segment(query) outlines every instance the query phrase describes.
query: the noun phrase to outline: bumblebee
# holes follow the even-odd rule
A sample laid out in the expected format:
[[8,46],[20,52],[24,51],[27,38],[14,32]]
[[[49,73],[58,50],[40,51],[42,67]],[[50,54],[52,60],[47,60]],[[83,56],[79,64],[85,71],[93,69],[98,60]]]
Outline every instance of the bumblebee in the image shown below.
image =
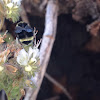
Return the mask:
[[34,35],[34,30],[29,26],[30,25],[24,22],[20,22],[16,25],[15,32],[17,39],[18,37],[19,42],[27,45],[31,43],[32,41],[33,43]]

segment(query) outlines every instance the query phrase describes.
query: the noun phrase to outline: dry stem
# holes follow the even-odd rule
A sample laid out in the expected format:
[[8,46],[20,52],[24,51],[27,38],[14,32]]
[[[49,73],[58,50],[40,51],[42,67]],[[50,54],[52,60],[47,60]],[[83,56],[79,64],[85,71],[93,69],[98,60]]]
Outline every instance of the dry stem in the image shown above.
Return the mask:
[[41,65],[39,76],[38,85],[36,86],[38,86],[36,90],[33,94],[30,100],[36,100],[39,90],[43,80],[44,75],[46,71],[47,66],[48,64],[52,49],[56,34],[57,21],[58,11],[58,0],[49,0],[48,3],[46,11],[45,22],[45,30],[43,36],[43,38],[40,50],[40,58],[41,62],[40,67]]
[[59,83],[49,75],[50,74],[45,73],[45,77],[51,82],[62,90],[62,92],[70,99],[68,100],[72,100],[72,98],[68,91]]

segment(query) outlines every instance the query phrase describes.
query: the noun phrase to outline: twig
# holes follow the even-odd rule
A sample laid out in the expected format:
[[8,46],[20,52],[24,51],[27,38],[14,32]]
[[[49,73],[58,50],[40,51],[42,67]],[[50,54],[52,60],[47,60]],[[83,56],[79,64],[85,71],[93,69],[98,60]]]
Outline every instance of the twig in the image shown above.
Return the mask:
[[43,0],[43,1],[39,8],[41,12],[42,10],[43,12],[43,10],[45,7],[48,1],[49,0]]
[[43,38],[40,50],[40,60],[41,60],[40,64],[41,68],[40,66],[39,78],[37,83],[38,85],[36,86],[38,86],[34,93],[33,94],[30,100],[36,100],[37,96],[38,93],[43,80],[44,75],[48,64],[51,52],[55,38],[56,34],[57,21],[58,11],[58,0],[49,0],[47,6],[46,10],[45,25],[45,31],[43,35]]
[[72,98],[68,91],[59,83],[54,79],[47,73],[45,73],[45,77],[51,82],[62,90],[65,95],[70,99],[68,100],[72,100]]
[[[24,100],[30,100],[30,98],[32,94],[33,89],[32,88],[28,88],[27,87],[25,96]],[[33,98],[33,100],[34,100],[34,99]]]
[[61,98],[58,96],[54,96],[56,97],[52,97],[44,100],[59,100]]

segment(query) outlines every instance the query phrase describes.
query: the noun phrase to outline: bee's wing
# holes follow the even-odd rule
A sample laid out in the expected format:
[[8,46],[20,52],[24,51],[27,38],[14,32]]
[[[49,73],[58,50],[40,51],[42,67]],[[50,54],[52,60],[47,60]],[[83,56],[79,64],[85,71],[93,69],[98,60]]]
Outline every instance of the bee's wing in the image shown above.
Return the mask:
[[25,28],[26,31],[29,32],[33,32],[33,30],[30,26],[26,25]]
[[15,33],[17,33],[17,34],[21,32],[22,32],[23,29],[19,26],[18,25],[15,29]]

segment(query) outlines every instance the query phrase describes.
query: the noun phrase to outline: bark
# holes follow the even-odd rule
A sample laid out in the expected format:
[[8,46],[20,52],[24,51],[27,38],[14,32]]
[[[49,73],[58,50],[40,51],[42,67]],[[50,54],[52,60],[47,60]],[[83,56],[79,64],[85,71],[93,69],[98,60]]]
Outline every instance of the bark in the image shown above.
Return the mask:
[[39,91],[40,87],[42,83],[43,78],[47,67],[50,56],[52,49],[56,34],[57,21],[58,9],[58,4],[57,6],[58,0],[53,1],[55,0],[50,0],[48,3],[46,11],[45,22],[45,30],[43,35],[42,42],[40,50],[40,60],[41,60],[40,64],[41,68],[40,70],[38,83],[37,87],[38,86],[35,92],[34,91],[32,98],[31,96],[31,100],[33,100],[34,97],[34,100],[37,98],[37,95]]
[[[25,98],[25,100],[36,100],[40,87],[42,83],[43,78],[45,74],[46,70],[48,64],[52,49],[56,34],[57,21],[58,11],[58,0],[50,0],[48,3],[46,10],[45,23],[45,28],[42,40],[42,42],[40,50],[40,71],[38,77],[37,87],[35,91],[33,89],[29,88],[27,91]],[[26,18],[26,22],[27,20],[28,22],[27,17],[24,17]],[[24,18],[23,19],[24,21]]]

